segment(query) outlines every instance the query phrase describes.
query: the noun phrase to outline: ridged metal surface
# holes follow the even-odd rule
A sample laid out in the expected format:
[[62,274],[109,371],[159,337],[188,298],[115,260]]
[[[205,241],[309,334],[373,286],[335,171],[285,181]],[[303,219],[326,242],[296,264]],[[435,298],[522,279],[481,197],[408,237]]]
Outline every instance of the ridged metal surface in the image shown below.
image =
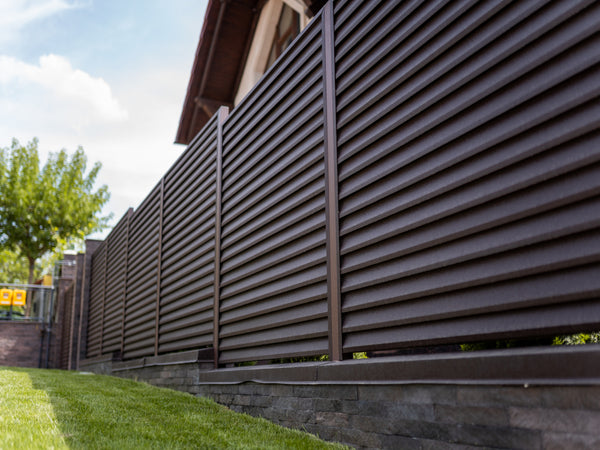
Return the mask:
[[122,338],[123,307],[126,270],[127,244],[127,228],[128,214],[126,214],[115,227],[106,240],[106,244],[108,253],[107,258],[107,269],[106,284],[105,305],[103,325],[103,333],[102,354],[109,353],[121,350]]
[[123,353],[125,358],[154,355],[155,349],[155,330],[158,272],[158,260],[160,188],[160,182],[131,217],[129,235],[128,266],[124,330],[124,348]]
[[230,115],[224,125],[223,178],[222,251],[220,300],[220,362],[244,360],[253,355],[263,359],[282,356],[327,353],[327,323],[325,245],[322,77],[320,18],[316,18],[294,45],[272,68],[250,95]]
[[90,280],[90,295],[88,317],[88,325],[86,354],[88,358],[100,355],[102,342],[102,328],[104,296],[105,288],[105,264],[106,242],[103,242],[96,250],[93,255],[91,264],[92,270]]
[[217,125],[215,116],[205,127],[202,132],[167,173],[165,177],[160,310],[159,337],[159,353],[196,348],[212,345],[214,277],[215,215],[216,155],[216,135]]
[[[127,274],[123,277],[122,228],[117,227],[93,256],[87,356],[97,356],[118,347],[118,287],[126,278],[125,359],[217,345],[221,363],[311,355],[385,349],[576,332],[600,328],[600,103],[600,3],[588,1],[372,1],[336,1],[331,32],[331,9],[316,18],[221,125],[215,116],[134,214],[129,225]],[[328,162],[326,222],[325,156]],[[336,60],[322,62],[331,49]],[[335,48],[322,44],[333,39]]]
[[341,254],[345,352],[563,332],[600,326],[598,266],[600,259],[600,172],[599,119],[600,5],[589,2],[522,2],[407,2],[397,7],[390,2],[338,5],[336,46]]

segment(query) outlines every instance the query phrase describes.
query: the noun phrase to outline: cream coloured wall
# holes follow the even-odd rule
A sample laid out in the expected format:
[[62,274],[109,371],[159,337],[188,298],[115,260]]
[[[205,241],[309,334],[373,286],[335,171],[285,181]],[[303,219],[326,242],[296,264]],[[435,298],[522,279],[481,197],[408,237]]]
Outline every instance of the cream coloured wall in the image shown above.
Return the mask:
[[304,11],[306,7],[301,0],[268,0],[262,9],[244,68],[239,87],[234,99],[234,107],[238,104],[252,88],[264,74],[275,33],[277,25],[284,3],[300,14],[300,26],[302,30],[308,24],[310,20]]

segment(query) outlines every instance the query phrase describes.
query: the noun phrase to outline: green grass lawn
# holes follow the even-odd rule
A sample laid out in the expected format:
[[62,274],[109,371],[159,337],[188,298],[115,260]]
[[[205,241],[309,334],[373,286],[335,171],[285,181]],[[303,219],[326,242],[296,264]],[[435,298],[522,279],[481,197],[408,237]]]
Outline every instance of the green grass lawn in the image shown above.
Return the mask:
[[0,367],[0,448],[47,449],[82,448],[144,449],[149,448],[285,448],[308,449],[345,447],[324,442],[309,434],[280,427],[266,420],[236,413],[210,400],[175,391],[155,387],[142,383],[112,377],[54,370],[8,368]]

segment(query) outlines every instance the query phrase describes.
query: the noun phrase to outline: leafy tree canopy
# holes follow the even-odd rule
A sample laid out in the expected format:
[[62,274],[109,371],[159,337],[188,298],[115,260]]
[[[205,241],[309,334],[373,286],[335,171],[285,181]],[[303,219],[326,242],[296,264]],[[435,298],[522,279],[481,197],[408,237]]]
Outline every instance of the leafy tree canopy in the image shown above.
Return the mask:
[[20,255],[16,252],[6,249],[0,250],[0,283],[26,283],[28,278],[28,267],[27,262],[24,258],[20,258]]
[[65,150],[50,155],[42,168],[38,152],[38,140],[35,138],[24,147],[14,138],[10,148],[0,148],[0,250],[14,252],[27,260],[29,273],[28,282],[33,282],[35,262],[45,254],[54,252],[83,239],[88,235],[106,228],[109,218],[100,216],[102,208],[109,198],[108,188],[104,185],[94,191],[94,186],[101,164],[97,162],[86,175],[87,161],[83,148],[79,147],[70,157]]

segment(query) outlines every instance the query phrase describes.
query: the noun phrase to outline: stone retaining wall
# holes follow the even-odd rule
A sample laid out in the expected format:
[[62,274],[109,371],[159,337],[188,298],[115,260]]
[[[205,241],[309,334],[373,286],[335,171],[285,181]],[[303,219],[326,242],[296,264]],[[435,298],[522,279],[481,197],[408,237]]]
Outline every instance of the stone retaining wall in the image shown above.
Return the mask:
[[401,449],[486,447],[490,448],[537,449],[600,448],[600,387],[542,387],[427,385],[322,385],[318,386],[259,384],[253,382],[236,385],[201,385],[198,395],[209,397],[233,410],[265,418],[286,427],[301,429],[317,435],[324,439],[344,443],[361,448],[380,448]]
[[140,380],[210,398],[236,411],[262,417],[284,426],[308,431],[324,439],[345,443],[357,448],[424,449],[508,448],[513,449],[567,449],[600,448],[600,345],[581,348],[555,348],[539,350],[518,350],[452,355],[390,357],[371,360],[242,367],[211,370],[211,362],[197,351],[143,358],[124,362],[101,359],[82,361],[81,368]]

